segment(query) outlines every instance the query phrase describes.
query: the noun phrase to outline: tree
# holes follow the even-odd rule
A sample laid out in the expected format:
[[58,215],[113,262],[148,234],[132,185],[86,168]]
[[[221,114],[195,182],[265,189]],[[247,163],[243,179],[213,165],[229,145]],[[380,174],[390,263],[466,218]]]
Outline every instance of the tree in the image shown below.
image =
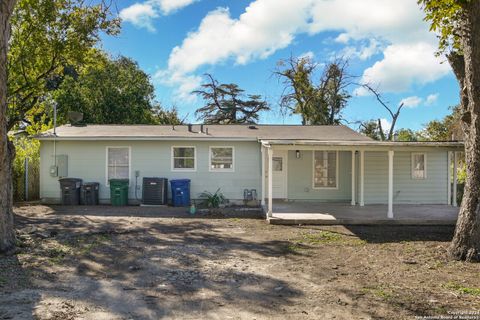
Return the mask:
[[367,120],[369,121],[364,121],[360,122],[359,132],[375,140],[384,140],[385,136],[383,132],[380,131],[381,125],[379,128],[379,123],[375,120]]
[[13,211],[12,204],[13,200],[12,187],[12,161],[14,154],[14,149],[12,144],[8,139],[7,135],[8,131],[7,126],[8,121],[7,116],[7,62],[8,48],[10,36],[10,18],[15,4],[15,0],[2,0],[0,3],[0,252],[5,252],[13,248],[15,244],[15,236],[13,224]]
[[172,114],[167,114],[155,100],[154,89],[147,74],[141,70],[136,62],[123,56],[112,60],[104,53],[96,51],[92,54],[91,62],[79,70],[79,74],[65,76],[58,89],[52,93],[55,100],[58,104],[58,124],[68,123],[68,111],[74,111],[83,112],[85,123],[100,124],[153,124],[166,121],[176,123],[180,121],[177,116],[176,111]]
[[383,108],[387,110],[391,118],[391,126],[387,133],[382,127],[381,119],[377,119],[377,124],[378,128],[377,130],[380,136],[380,140],[384,141],[386,140],[393,141],[394,137],[396,123],[400,115],[400,113],[405,103],[400,103],[396,110],[389,106],[388,104],[382,96],[377,89],[373,88],[370,84],[362,84],[361,86],[372,93]]
[[395,140],[396,141],[409,142],[413,142],[418,141],[417,133],[414,131],[410,129],[407,129],[404,128],[397,130],[394,135],[396,137]]
[[57,0],[19,0],[12,15],[12,35],[8,57],[8,72],[9,76],[8,87],[8,128],[10,129],[30,115],[37,113],[44,113],[44,109],[40,107],[42,99],[50,92],[58,88],[64,78],[76,74],[79,68],[88,62],[89,54],[99,41],[101,32],[111,35],[118,35],[120,24],[118,18],[111,18],[110,6],[99,0],[96,5],[88,5],[83,1]]
[[314,78],[318,64],[308,57],[291,57],[288,59],[279,61],[277,70],[273,73],[283,82],[284,88],[280,103],[282,110],[290,112],[294,114],[299,114],[302,118],[302,125],[332,125],[339,124],[341,119],[341,111],[346,107],[348,100],[351,96],[347,89],[351,84],[352,77],[347,73],[348,61],[343,59],[338,59],[326,64],[317,85]]
[[259,120],[259,112],[271,110],[266,101],[262,100],[260,95],[245,95],[244,90],[239,88],[237,84],[220,84],[209,74],[205,74],[209,82],[202,84],[203,90],[196,90],[191,92],[200,96],[206,101],[206,105],[196,110],[197,119],[202,120],[206,124],[234,124],[255,123]]
[[447,58],[459,83],[460,89],[460,105],[461,123],[464,134],[466,169],[466,180],[463,198],[453,239],[449,248],[449,254],[454,259],[470,261],[480,261],[480,255],[480,107],[480,0],[418,0],[426,14],[425,19],[431,22],[431,30],[439,33],[439,54],[446,53]]
[[119,29],[119,19],[110,19],[109,8],[104,3],[88,6],[81,1],[77,2],[66,0],[19,0],[1,0],[0,5],[0,251],[4,252],[13,249],[15,242],[13,223],[12,194],[12,162],[15,152],[13,144],[8,140],[7,132],[12,128],[37,106],[37,104],[55,84],[61,75],[67,73],[73,65],[82,63],[84,53],[94,47],[100,39],[99,33],[116,34]]
[[463,140],[463,133],[461,132],[459,107],[457,106],[452,108],[453,110],[452,114],[446,116],[441,120],[433,120],[426,124],[423,130],[419,131],[419,135],[422,140],[431,141],[440,141]]

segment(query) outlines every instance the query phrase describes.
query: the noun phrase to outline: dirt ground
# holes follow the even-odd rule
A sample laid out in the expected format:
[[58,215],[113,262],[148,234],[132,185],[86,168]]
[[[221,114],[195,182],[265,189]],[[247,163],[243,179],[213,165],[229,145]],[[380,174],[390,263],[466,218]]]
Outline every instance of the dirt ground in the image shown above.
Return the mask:
[[453,231],[451,227],[368,226],[342,227],[300,226],[275,226],[255,218],[192,218],[187,215],[176,218],[162,216],[158,208],[128,208],[116,215],[116,207],[54,207],[35,205],[15,208],[19,250],[15,255],[0,256],[0,319],[306,319],[416,319],[420,316],[446,316],[454,312],[473,312],[480,309],[480,265],[445,260],[445,252]]

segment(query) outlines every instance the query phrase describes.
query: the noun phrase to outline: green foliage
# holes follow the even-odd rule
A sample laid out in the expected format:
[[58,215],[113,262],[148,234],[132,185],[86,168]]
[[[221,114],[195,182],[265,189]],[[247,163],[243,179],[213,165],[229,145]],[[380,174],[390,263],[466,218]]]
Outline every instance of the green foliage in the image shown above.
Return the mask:
[[381,130],[376,120],[370,120],[362,122],[361,122],[359,130],[359,132],[365,135],[366,136],[371,138],[375,140],[381,140],[384,135],[384,133],[382,136]]
[[442,53],[448,50],[453,50],[461,53],[461,48],[459,40],[461,35],[457,34],[456,25],[461,18],[462,10],[462,5],[470,1],[468,0],[417,0],[426,14],[424,20],[430,21],[430,30],[437,33],[439,40],[439,50],[438,54]]
[[396,137],[396,141],[409,142],[413,142],[418,141],[417,133],[414,131],[410,129],[407,129],[403,128],[398,130],[395,132]]
[[202,120],[206,124],[241,124],[256,123],[259,119],[259,112],[271,110],[266,101],[262,99],[260,95],[245,95],[244,90],[238,87],[238,85],[232,83],[228,84],[220,84],[209,74],[205,74],[209,81],[202,85],[203,90],[196,90],[192,92],[202,97],[207,105],[196,110],[197,119]]
[[8,129],[12,128],[27,117],[37,120],[45,111],[42,101],[49,92],[57,88],[65,76],[74,75],[77,69],[84,64],[88,52],[98,44],[102,32],[113,36],[119,32],[120,22],[117,18],[112,18],[110,8],[101,1],[94,5],[81,1],[59,0],[19,0],[16,5],[11,20],[12,32],[8,57],[8,110],[7,115],[9,120]]
[[219,188],[215,193],[210,193],[212,192],[206,191],[202,192],[199,196],[203,201],[203,205],[204,205],[209,208],[219,208],[221,204],[226,204],[227,200]]
[[463,135],[460,125],[460,111],[459,106],[450,108],[452,109],[452,113],[446,116],[440,120],[435,120],[431,121],[425,125],[424,129],[419,132],[420,139],[426,141],[449,141],[452,139],[452,135],[456,139],[461,139]]
[[292,57],[287,60],[280,60],[278,63],[278,68],[275,72],[278,78],[282,80],[285,86],[284,93],[281,98],[280,103],[282,110],[301,115],[302,119],[302,124],[317,125],[334,125],[340,123],[342,110],[346,107],[348,101],[351,96],[346,88],[351,84],[349,79],[353,78],[347,74],[348,61],[339,59],[329,63],[325,66],[317,84],[315,84],[314,76],[318,65],[309,58],[305,57],[300,58]]
[[53,95],[58,104],[58,124],[68,123],[68,111],[74,111],[83,112],[85,123],[96,124],[150,124],[163,123],[176,124],[180,122],[176,110],[163,110],[154,100],[154,88],[147,74],[141,70],[136,62],[123,56],[113,60],[103,53],[96,51],[91,53],[90,63],[80,70],[78,75],[65,77],[62,83]]
[[467,287],[454,282],[449,282],[443,286],[446,287],[444,288],[454,290],[462,294],[477,296],[480,296],[480,288],[472,287]]

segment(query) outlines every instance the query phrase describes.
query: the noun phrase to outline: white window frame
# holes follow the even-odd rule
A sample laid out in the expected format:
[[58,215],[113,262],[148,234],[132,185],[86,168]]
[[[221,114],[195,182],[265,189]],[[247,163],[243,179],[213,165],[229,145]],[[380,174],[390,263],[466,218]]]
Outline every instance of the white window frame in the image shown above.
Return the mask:
[[[312,150],[312,189],[319,190],[338,190],[339,188],[339,151],[337,150]],[[334,187],[316,187],[315,184],[315,152],[336,152],[336,186]]]
[[[235,172],[235,148],[232,146],[209,146],[209,158],[208,164],[210,173],[211,172]],[[212,156],[212,149],[214,149],[215,148],[231,148],[232,150],[232,168],[230,169],[212,168],[212,162],[211,164]]]
[[109,178],[108,174],[109,162],[108,164],[109,156],[109,149],[123,149],[127,148],[128,150],[128,172],[129,186],[131,183],[131,146],[106,146],[106,157],[105,164],[106,162],[105,171],[106,186],[109,186]]
[[[415,152],[411,153],[411,178],[414,180],[426,180],[427,178],[427,153],[425,152]],[[415,160],[414,160],[416,155],[423,155],[424,157],[424,176],[420,178],[419,177],[415,177],[414,174],[415,169],[414,168]]]
[[[197,148],[194,146],[188,146],[176,145],[171,147],[171,171],[174,172],[196,172],[197,170]],[[193,148],[194,150],[194,168],[175,168],[174,165],[174,158],[175,160],[174,153],[174,149],[176,148]]]

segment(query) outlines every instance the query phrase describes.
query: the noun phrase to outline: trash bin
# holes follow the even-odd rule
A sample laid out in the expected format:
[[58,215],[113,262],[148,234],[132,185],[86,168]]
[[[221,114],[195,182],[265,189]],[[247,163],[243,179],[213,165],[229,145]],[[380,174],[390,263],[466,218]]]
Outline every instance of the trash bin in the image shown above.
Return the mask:
[[110,179],[109,182],[110,183],[111,205],[116,206],[124,206],[128,205],[129,179]]
[[190,179],[179,179],[175,180],[171,180],[172,199],[172,203],[174,207],[189,206],[190,204]]
[[59,178],[61,193],[61,201],[62,205],[79,205],[80,201],[80,190],[82,182],[82,179],[74,178]]
[[80,200],[80,204],[85,205],[98,205],[99,201],[99,183],[95,182],[85,182],[81,187],[80,196],[81,194]]

